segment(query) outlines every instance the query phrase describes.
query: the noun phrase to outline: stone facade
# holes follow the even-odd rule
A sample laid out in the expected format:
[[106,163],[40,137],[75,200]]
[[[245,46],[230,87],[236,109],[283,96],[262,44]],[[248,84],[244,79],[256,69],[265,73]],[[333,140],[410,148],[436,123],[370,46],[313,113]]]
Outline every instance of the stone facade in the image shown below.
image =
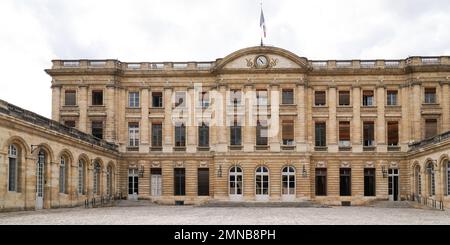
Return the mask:
[[[116,153],[105,151],[88,153],[91,160],[96,153],[115,163],[115,192],[130,193],[130,198],[143,198],[165,203],[180,201],[195,203],[211,200],[274,201],[297,201],[310,200],[339,205],[343,202],[363,204],[376,199],[400,200],[418,194],[415,186],[414,167],[420,164],[420,171],[425,172],[427,162],[436,161],[435,193],[421,192],[432,198],[448,202],[448,177],[445,165],[448,146],[418,145],[425,138],[450,131],[450,103],[449,99],[450,57],[412,57],[402,60],[378,60],[316,61],[307,59],[280,48],[262,46],[243,49],[212,62],[196,62],[126,63],[115,60],[54,60],[52,68],[45,71],[52,77],[52,119],[61,123],[72,124],[80,131],[91,135],[93,123],[100,122],[103,139],[118,146]],[[231,126],[225,119],[241,122],[239,144],[231,144]],[[258,142],[257,120],[270,122],[266,142]],[[206,145],[201,144],[200,122],[209,124]],[[184,141],[179,144],[175,125],[185,125]],[[230,90],[242,93],[238,103],[231,101]],[[154,125],[161,125],[161,140],[154,132]],[[82,152],[81,145],[63,147],[73,147],[74,155]],[[207,179],[199,188],[200,175]],[[318,185],[324,186],[326,193],[320,193]],[[344,134],[343,124],[351,129]],[[32,137],[21,131],[22,138]],[[320,132],[318,124],[322,124],[325,128]],[[182,97],[182,106],[175,103]],[[8,149],[2,147],[5,158]],[[238,166],[241,172],[232,173]],[[423,187],[428,182],[422,177]],[[294,131],[288,132],[288,123]],[[206,99],[200,100],[203,91]],[[325,174],[324,179],[315,175]]]

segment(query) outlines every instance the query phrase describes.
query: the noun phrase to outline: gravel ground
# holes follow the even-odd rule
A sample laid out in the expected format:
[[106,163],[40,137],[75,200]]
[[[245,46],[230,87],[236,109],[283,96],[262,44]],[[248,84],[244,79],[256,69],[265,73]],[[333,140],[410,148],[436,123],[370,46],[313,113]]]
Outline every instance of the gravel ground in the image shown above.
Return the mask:
[[104,224],[119,225],[124,224],[128,225],[135,224],[162,225],[273,225],[316,225],[325,224],[336,225],[353,224],[358,225],[381,224],[393,225],[440,224],[450,225],[450,211],[442,211],[405,208],[359,207],[304,208],[274,208],[254,207],[250,208],[240,207],[228,207],[224,208],[214,207],[179,206],[143,206],[135,207],[83,208],[59,209],[48,210],[0,213],[0,224],[11,224],[15,225],[30,224],[67,224],[82,225],[87,224],[91,225]]

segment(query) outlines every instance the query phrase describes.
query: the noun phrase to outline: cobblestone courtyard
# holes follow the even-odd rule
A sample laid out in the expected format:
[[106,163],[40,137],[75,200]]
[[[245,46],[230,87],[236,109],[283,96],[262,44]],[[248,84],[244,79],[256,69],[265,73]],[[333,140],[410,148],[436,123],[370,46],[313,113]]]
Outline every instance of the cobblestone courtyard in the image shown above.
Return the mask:
[[185,206],[157,206],[122,207],[58,209],[7,213],[0,213],[0,224],[72,224],[76,225],[93,224],[111,224],[115,225],[124,224],[175,225],[246,225],[250,224],[265,225],[292,225],[329,224],[333,225],[354,224],[396,224],[412,225],[419,224],[450,224],[450,212],[408,208],[362,207],[301,208],[291,208],[257,207],[250,208],[242,207],[207,207]]

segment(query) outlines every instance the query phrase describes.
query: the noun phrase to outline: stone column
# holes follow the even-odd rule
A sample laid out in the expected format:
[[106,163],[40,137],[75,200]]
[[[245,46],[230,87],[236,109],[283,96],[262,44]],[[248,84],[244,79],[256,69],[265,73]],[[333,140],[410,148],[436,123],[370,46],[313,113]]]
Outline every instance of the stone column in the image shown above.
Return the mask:
[[276,84],[272,84],[270,91],[270,106],[267,111],[270,112],[270,118],[267,119],[270,123],[269,128],[269,135],[268,141],[270,148],[270,152],[280,152],[281,148],[280,143],[282,135],[281,122],[279,116],[279,109],[280,101],[279,86]]
[[362,148],[361,127],[361,115],[360,111],[361,105],[361,88],[358,86],[354,86],[353,89],[353,121],[351,131],[352,142],[352,146],[353,152],[362,152]]
[[402,151],[406,151],[408,149],[408,145],[410,138],[410,123],[409,104],[410,106],[409,100],[410,90],[408,85],[403,85],[405,86],[401,86],[401,108],[402,114],[401,120],[399,124],[400,141],[401,143]]
[[60,107],[62,103],[61,100],[61,85],[52,85],[52,119],[59,122],[60,118]]
[[187,144],[186,151],[190,153],[194,153],[197,151],[198,141],[198,127],[201,123],[196,124],[197,115],[192,114],[196,109],[197,102],[195,94],[195,90],[194,87],[190,87],[189,89],[188,87],[187,104],[187,108],[186,113],[188,113],[188,115],[186,123],[186,142]]
[[106,119],[105,136],[105,140],[112,142],[116,140],[115,119],[115,85],[107,85],[106,91],[106,114],[107,112]]
[[243,148],[244,152],[252,152],[254,151],[255,141],[255,131],[256,133],[255,128],[256,123],[255,122],[251,122],[254,117],[254,115],[250,116],[250,113],[253,113],[253,109],[255,102],[256,98],[253,90],[253,86],[251,85],[245,85],[245,90],[244,94],[246,94],[243,96],[245,103],[245,120],[243,128]]
[[164,89],[164,104],[165,108],[164,111],[164,115],[163,134],[163,152],[167,153],[173,151],[173,127],[171,115],[172,115],[172,105],[173,107],[172,98],[172,88],[166,87]]
[[[24,178],[25,178],[25,184],[26,185],[22,186],[22,191],[24,192],[25,196],[25,208],[29,210],[31,209],[35,209],[36,203],[36,166],[37,158],[33,155],[31,155],[31,154],[24,157],[25,160],[23,168],[21,168],[25,171],[22,173]],[[1,196],[1,191],[0,194]]]
[[297,143],[296,150],[299,152],[304,152],[307,150],[306,137],[306,117],[305,94],[305,84],[302,82],[297,84],[295,98],[297,106],[297,117],[294,123],[295,142]]
[[214,98],[216,99],[216,103],[220,103],[217,106],[218,111],[217,109],[216,113],[221,115],[217,116],[217,121],[218,125],[216,127],[217,142],[216,149],[217,152],[227,152],[229,143],[228,142],[229,140],[227,123],[226,121],[227,117],[226,106],[227,108],[226,99],[226,94],[227,86],[222,84],[219,88],[220,98]]
[[79,119],[78,126],[79,130],[83,132],[88,133],[87,128],[88,128],[87,121],[88,98],[87,88],[86,84],[79,87],[78,103],[79,111]]
[[0,199],[0,208],[4,208],[6,204],[6,193],[8,178],[7,180],[8,165],[7,152],[0,152],[0,180],[1,178],[2,182],[0,182],[0,197],[3,197],[1,198]]
[[141,112],[140,133],[140,143],[139,152],[144,153],[148,153],[149,151],[150,144],[149,137],[150,139],[149,130],[149,89],[144,87],[141,91]]
[[421,116],[421,105],[422,101],[421,90],[421,83],[419,82],[414,82],[413,85],[413,90],[412,97],[413,95],[411,102],[413,106],[413,115],[412,119],[413,123],[413,129],[412,127],[413,133],[413,139],[416,141],[420,141],[422,138]]
[[375,136],[377,148],[378,153],[379,152],[387,152],[386,131],[386,127],[387,123],[385,119],[385,87],[381,85],[377,87],[377,95],[376,99],[377,111],[376,132],[376,138]]
[[127,100],[126,91],[123,87],[120,87],[119,90],[118,95],[119,97],[118,102],[119,100],[117,111],[118,116],[120,120],[117,120],[118,125],[117,128],[117,136],[119,143],[120,151],[126,151],[126,148],[128,144],[128,126],[125,119],[125,112]]
[[442,133],[450,131],[450,109],[449,90],[449,83],[447,82],[441,82],[441,86],[442,94],[441,98],[442,115],[442,124],[441,131],[438,133]]
[[336,87],[333,85],[329,87],[328,92],[328,99],[327,103],[329,108],[329,118],[327,128],[327,132],[328,137],[327,141],[328,151],[331,152],[338,152],[337,135],[337,120],[336,115],[337,117],[336,98]]

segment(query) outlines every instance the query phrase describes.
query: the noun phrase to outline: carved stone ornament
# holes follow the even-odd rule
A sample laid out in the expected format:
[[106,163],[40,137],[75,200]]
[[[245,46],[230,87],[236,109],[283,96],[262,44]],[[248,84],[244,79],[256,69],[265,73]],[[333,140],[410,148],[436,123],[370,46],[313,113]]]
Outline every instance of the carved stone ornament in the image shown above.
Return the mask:
[[327,163],[323,161],[319,161],[317,162],[316,163],[316,168],[326,168],[327,167]]
[[276,67],[278,63],[278,59],[269,57],[264,55],[259,55],[252,58],[247,58],[246,57],[247,67],[255,69],[261,69],[262,67],[257,64],[256,59],[261,56],[262,57],[266,57],[267,61],[267,64],[263,66],[266,69],[270,69]]
[[351,168],[351,166],[350,162],[341,162],[341,168]]
[[199,167],[202,168],[207,168],[209,164],[208,163],[207,161],[200,161],[199,163]]
[[398,168],[399,166],[398,162],[390,162],[389,164],[389,168]]
[[184,168],[184,161],[174,161],[174,167],[177,168]]
[[365,168],[375,168],[375,163],[371,161],[365,163]]
[[151,167],[154,168],[160,168],[161,166],[161,162],[159,161],[152,161],[151,163]]

